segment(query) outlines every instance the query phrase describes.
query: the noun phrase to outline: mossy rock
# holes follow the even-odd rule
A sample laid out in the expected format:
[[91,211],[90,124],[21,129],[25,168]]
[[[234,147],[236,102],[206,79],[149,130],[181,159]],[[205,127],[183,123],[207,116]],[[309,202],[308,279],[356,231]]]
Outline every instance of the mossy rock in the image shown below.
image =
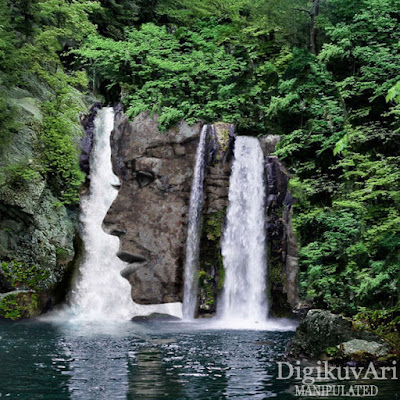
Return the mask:
[[226,209],[213,213],[207,214],[203,216],[202,231],[200,247],[199,296],[199,314],[206,313],[212,313],[216,311],[217,296],[223,287],[225,274],[220,246],[220,242],[226,213]]
[[43,309],[43,301],[40,295],[33,292],[22,291],[18,292],[12,292],[5,295],[0,299],[0,317],[7,319],[13,320],[17,320],[34,317],[40,315]]
[[23,289],[27,290],[30,289],[34,290],[38,289],[41,283],[46,280],[49,276],[49,272],[41,269],[34,265],[31,266],[14,260],[12,261],[5,261],[0,264],[1,275],[6,279],[10,287],[14,289]]
[[377,335],[366,332],[358,332],[353,330],[351,321],[339,315],[334,314],[326,310],[321,310],[315,309],[309,311],[297,329],[295,334],[288,346],[288,352],[290,356],[296,358],[303,357],[316,359],[325,354],[327,347],[333,347],[355,339],[361,339],[370,342],[375,341],[379,343],[381,339]]

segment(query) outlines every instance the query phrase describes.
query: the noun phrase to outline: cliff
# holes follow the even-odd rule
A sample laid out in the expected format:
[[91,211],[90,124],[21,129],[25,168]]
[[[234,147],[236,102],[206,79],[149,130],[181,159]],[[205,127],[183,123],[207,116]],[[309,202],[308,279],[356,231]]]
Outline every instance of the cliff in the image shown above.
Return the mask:
[[[113,169],[122,182],[118,195],[103,222],[104,228],[107,232],[120,238],[120,249],[118,256],[128,264],[121,274],[132,284],[132,299],[139,304],[149,304],[182,301],[183,273],[190,191],[201,124],[190,126],[183,122],[165,132],[159,132],[157,115],[153,119],[146,113],[141,113],[131,123],[122,111],[117,111],[111,140]],[[219,293],[223,287],[224,275],[220,244],[228,202],[229,180],[235,137],[233,124],[215,123],[208,136],[205,174],[203,219],[200,248],[199,299],[198,314],[215,313]],[[291,204],[287,203],[290,195],[287,189],[289,177],[282,164],[276,158],[269,156],[276,146],[276,142],[269,147],[262,143],[265,156],[266,170],[265,181],[268,187],[267,216],[268,250],[271,267],[268,274],[273,315],[288,314],[297,303],[297,250],[291,222]]]
[[[44,135],[53,132],[47,124],[48,116],[43,106],[55,96],[52,90],[35,76],[31,76],[31,82],[24,89],[16,87],[8,93],[8,100],[16,115],[15,128],[11,136],[1,143],[0,176],[0,317],[15,319],[39,315],[63,299],[68,286],[69,274],[79,241],[77,234],[78,220],[78,206],[64,201],[57,174],[48,166],[46,157],[52,150],[46,146]],[[84,133],[76,113],[72,118],[68,118],[71,145],[74,152],[67,154],[78,164],[79,142]],[[83,112],[87,108],[82,94],[75,89],[75,102]],[[64,154],[60,152],[58,157],[62,158]]]

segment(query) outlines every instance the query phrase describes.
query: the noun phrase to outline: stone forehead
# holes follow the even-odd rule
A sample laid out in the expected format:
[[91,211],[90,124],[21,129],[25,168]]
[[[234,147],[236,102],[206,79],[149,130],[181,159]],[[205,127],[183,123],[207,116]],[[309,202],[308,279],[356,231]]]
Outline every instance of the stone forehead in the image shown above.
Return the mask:
[[147,153],[149,149],[167,145],[180,145],[199,137],[200,133],[201,123],[190,126],[184,121],[164,132],[161,132],[158,127],[158,116],[156,115],[151,118],[147,112],[143,112],[136,117],[131,124],[126,117],[124,133],[124,159],[136,159],[142,157]]

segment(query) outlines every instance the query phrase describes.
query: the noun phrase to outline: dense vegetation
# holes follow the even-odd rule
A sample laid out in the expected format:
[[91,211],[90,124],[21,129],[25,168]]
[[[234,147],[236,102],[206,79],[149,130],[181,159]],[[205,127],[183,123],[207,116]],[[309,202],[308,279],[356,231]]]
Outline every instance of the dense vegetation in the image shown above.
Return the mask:
[[66,71],[61,61],[63,52],[67,49],[79,46],[88,35],[96,31],[95,25],[89,21],[89,14],[100,7],[97,3],[89,1],[39,0],[29,1],[16,1],[0,0],[1,14],[0,21],[0,137],[3,145],[0,150],[7,150],[7,143],[13,139],[14,135],[18,135],[19,126],[15,108],[9,100],[10,93],[15,86],[30,92],[41,100],[42,123],[34,127],[39,137],[34,160],[17,160],[13,164],[4,166],[0,171],[0,184],[13,186],[42,177],[47,178],[54,193],[66,204],[75,204],[78,200],[79,187],[84,178],[78,163],[78,148],[74,140],[80,133],[74,132],[72,121],[77,121],[79,111],[84,111],[85,107],[82,103],[81,96],[77,89],[87,88],[87,80],[85,72],[71,69]]
[[[159,114],[162,130],[180,119],[235,122],[240,133],[251,135],[280,134],[282,139],[277,153],[292,173],[292,190],[297,201],[294,207],[295,225],[300,244],[301,287],[303,299],[316,306],[344,312],[352,315],[374,309],[393,316],[399,313],[400,251],[400,159],[399,153],[400,83],[400,2],[396,0],[290,0],[278,2],[271,0],[162,0],[80,1],[52,0],[16,1],[1,0],[2,14],[0,24],[0,117],[2,141],[15,130],[13,115],[4,94],[13,84],[24,85],[27,73],[36,74],[54,90],[54,99],[44,105],[45,118],[42,129],[42,141],[46,148],[43,167],[35,169],[34,173],[46,174],[63,195],[63,201],[74,202],[81,178],[69,137],[70,133],[65,113],[77,113],[73,90],[87,88],[111,101],[122,100],[130,117],[134,117],[144,110]],[[23,168],[25,179],[33,177]]]

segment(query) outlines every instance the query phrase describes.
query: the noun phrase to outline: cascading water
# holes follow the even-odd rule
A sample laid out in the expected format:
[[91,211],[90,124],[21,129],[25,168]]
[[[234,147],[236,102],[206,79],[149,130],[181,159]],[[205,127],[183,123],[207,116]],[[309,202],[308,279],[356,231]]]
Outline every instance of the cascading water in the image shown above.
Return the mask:
[[196,154],[196,160],[192,184],[190,199],[189,215],[188,230],[186,246],[186,257],[184,277],[184,288],[183,315],[184,319],[190,319],[194,318],[197,301],[197,291],[198,269],[201,223],[203,204],[203,195],[205,167],[205,162],[206,140],[208,127],[206,124],[202,129],[199,143]]
[[99,112],[95,122],[94,143],[91,155],[90,170],[90,193],[82,199],[80,221],[83,228],[82,236],[85,246],[85,257],[79,269],[80,275],[79,280],[71,297],[72,308],[78,319],[89,320],[118,320],[131,318],[135,315],[144,315],[154,312],[161,312],[181,316],[181,307],[179,303],[149,306],[143,306],[133,303],[130,294],[131,288],[129,283],[120,275],[120,271],[127,265],[116,256],[119,249],[119,238],[105,233],[102,229],[102,222],[107,212],[117,195],[117,190],[111,185],[118,185],[120,180],[112,173],[110,137],[114,122],[114,113],[112,108],[105,108]]
[[219,318],[226,321],[231,320],[255,322],[262,322],[267,319],[268,309],[266,290],[266,249],[265,212],[264,158],[258,139],[250,137],[240,136],[236,138],[233,163],[230,181],[229,196],[229,205],[227,213],[227,222],[221,245],[225,274],[224,288],[219,302],[218,313]]

